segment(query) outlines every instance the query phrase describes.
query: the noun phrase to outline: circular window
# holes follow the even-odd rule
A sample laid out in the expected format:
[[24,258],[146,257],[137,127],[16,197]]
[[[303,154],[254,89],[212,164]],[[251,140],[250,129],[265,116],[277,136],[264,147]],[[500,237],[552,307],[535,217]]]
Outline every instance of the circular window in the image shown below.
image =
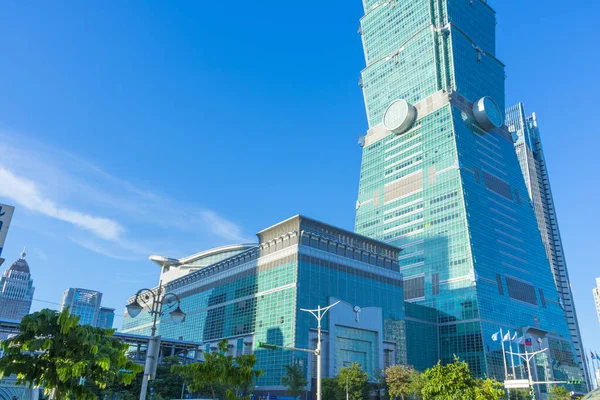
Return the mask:
[[473,109],[474,117],[482,128],[487,132],[502,127],[503,123],[503,118],[501,110],[495,101],[490,97],[487,96],[482,98],[473,105]]
[[399,99],[392,102],[385,111],[383,118],[383,125],[387,130],[397,134],[400,134],[405,132],[411,128],[416,118],[417,113],[415,107],[409,104],[406,100]]

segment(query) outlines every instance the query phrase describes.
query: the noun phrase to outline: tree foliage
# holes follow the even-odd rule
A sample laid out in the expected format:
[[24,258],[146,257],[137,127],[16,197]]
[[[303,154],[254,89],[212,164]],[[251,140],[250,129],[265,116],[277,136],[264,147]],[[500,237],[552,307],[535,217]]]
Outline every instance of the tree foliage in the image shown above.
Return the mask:
[[419,395],[422,389],[421,384],[420,373],[410,366],[398,365],[389,366],[385,371],[385,379],[390,399],[393,399],[399,397],[403,400],[409,396],[415,396]]
[[505,392],[501,383],[493,379],[486,378],[486,379],[476,379],[475,396],[475,400],[496,400],[505,398]]
[[509,400],[529,400],[530,398],[529,389],[511,389],[509,395]]
[[[153,400],[159,400],[180,398],[181,393],[184,382],[180,375],[171,371],[172,366],[176,365],[180,365],[181,361],[178,356],[170,356],[165,358],[158,364],[155,379],[151,380],[149,384]],[[126,386],[116,383],[103,390],[94,392],[98,399],[125,400],[135,400],[139,399],[141,388],[141,383],[143,375],[139,374],[132,382],[131,385]]]
[[439,363],[435,366],[425,371],[423,376],[424,380],[424,385],[422,391],[423,397],[429,400],[460,400],[465,399],[488,400],[496,400],[504,398],[505,394],[501,388],[501,384],[494,380],[488,379],[478,379],[474,378],[466,362],[462,361],[455,357],[455,362],[444,366]]
[[570,391],[569,391],[565,388],[562,386],[553,386],[551,390],[550,391],[549,399],[552,400],[571,400],[572,397]]
[[172,367],[172,371],[180,375],[192,392],[197,392],[204,393],[208,390],[213,399],[216,399],[224,394],[227,400],[234,399],[249,399],[249,395],[252,390],[254,379],[259,377],[263,374],[263,370],[255,370],[256,359],[256,355],[243,355],[235,358],[228,354],[228,341],[224,340],[218,344],[218,351],[204,354],[205,362],[186,365],[176,365]]
[[43,386],[46,394],[50,394],[55,399],[64,399],[72,397],[78,400],[95,399],[94,388],[103,389],[114,383],[130,384],[135,377],[143,368],[127,359],[126,353],[129,346],[112,337],[115,330],[97,328],[87,325],[78,325],[79,317],[70,315],[68,309],[61,312],[46,309],[23,317],[20,326],[20,333],[2,343],[4,353],[0,361],[0,377],[16,374],[18,384],[34,387]]
[[[172,367],[181,364],[179,357],[175,356],[168,356],[170,357],[165,357],[162,363],[158,364],[157,368],[156,379],[150,381],[150,387],[153,393],[153,399],[174,399],[180,397],[182,389],[184,383],[183,379],[179,374],[172,372]],[[138,393],[137,392],[139,398],[139,391]]]
[[338,398],[338,393],[337,378],[322,378],[322,388],[321,392],[322,396],[322,399],[330,399],[334,400]]
[[368,374],[364,371],[363,371],[359,363],[352,363],[352,364],[341,369],[337,378],[338,394],[342,392],[344,400],[346,398],[345,394],[347,389],[348,391],[350,400],[362,400],[368,398],[369,396]]
[[282,377],[281,382],[282,380],[283,385],[287,387],[287,391],[291,396],[295,398],[299,396],[305,392],[308,382],[305,377],[305,375],[301,368],[298,364],[294,364],[290,365],[286,365],[286,375]]

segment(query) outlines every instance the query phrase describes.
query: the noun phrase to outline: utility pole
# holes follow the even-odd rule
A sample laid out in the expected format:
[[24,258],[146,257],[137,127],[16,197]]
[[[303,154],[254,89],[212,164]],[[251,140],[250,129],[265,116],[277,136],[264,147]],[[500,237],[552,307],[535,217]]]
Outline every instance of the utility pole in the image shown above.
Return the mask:
[[[544,381],[538,382],[534,381],[531,371],[531,360],[537,355],[545,352],[549,349],[543,349],[531,353],[527,352],[527,346],[525,346],[525,354],[519,353],[508,352],[508,354],[515,355],[521,358],[525,361],[527,365],[528,379],[528,384],[531,392],[532,398],[535,400],[535,385],[550,384],[567,384],[573,382],[563,381]],[[524,384],[527,385],[527,381],[524,381]],[[517,383],[520,381],[512,381]],[[506,384],[509,382],[505,382],[505,386]],[[520,386],[516,386],[517,388]]]
[[346,378],[346,400],[349,400],[349,379],[347,375]]
[[317,358],[317,400],[322,400],[321,390],[322,382],[322,351],[321,332],[322,326],[321,322],[328,310],[341,302],[338,301],[326,307],[318,306],[317,310],[300,309],[301,311],[308,312],[314,316],[318,320],[317,335],[317,349],[307,349],[277,345],[259,342],[259,347],[274,350],[278,348],[314,354]]
[[308,312],[314,316],[318,320],[317,335],[317,349],[315,354],[317,354],[317,400],[322,400],[322,349],[321,332],[322,326],[321,322],[327,311],[336,305],[340,303],[340,301],[335,302],[335,303],[323,308],[322,309],[320,305],[316,310],[300,309],[301,311]]

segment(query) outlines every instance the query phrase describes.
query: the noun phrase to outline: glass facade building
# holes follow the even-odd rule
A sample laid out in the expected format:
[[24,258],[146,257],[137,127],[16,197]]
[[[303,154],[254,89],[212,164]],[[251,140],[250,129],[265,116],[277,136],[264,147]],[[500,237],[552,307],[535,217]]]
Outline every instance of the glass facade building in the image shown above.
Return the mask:
[[160,281],[164,284],[179,278],[203,268],[246,251],[256,246],[255,244],[234,244],[211,249],[186,257],[178,259],[155,256],[149,258],[161,266],[161,272]]
[[100,312],[102,293],[92,290],[77,288],[68,288],[63,294],[60,309],[61,311],[68,307],[71,314],[76,315],[80,317],[79,324],[97,326]]
[[599,322],[600,322],[600,278],[596,278],[596,286],[593,290],[593,294],[597,313]]
[[[23,250],[20,258],[11,265],[3,274],[0,278],[0,319],[19,321],[26,315],[29,314],[35,289],[33,286],[29,265],[25,259],[26,255]],[[7,335],[0,334],[0,339]]]
[[114,321],[115,313],[115,309],[112,308],[100,307],[98,315],[97,327],[108,329],[112,329]]
[[[187,313],[186,322],[173,324],[167,315],[160,319],[157,333],[164,337],[204,343],[203,352],[213,351],[220,340],[227,339],[232,355],[253,353],[257,355],[258,367],[266,372],[259,380],[256,394],[284,395],[285,391],[281,381],[286,365],[296,362],[302,366],[313,389],[312,378],[316,378],[316,359],[306,353],[284,349],[266,350],[259,347],[260,341],[281,346],[309,349],[316,348],[317,319],[300,309],[312,309],[341,301],[327,313],[323,323],[323,368],[325,376],[333,376],[348,362],[359,362],[373,380],[377,370],[395,363],[406,363],[406,326],[402,276],[399,271],[398,258],[399,248],[301,216],[296,216],[257,233],[259,242],[245,251],[214,263],[166,284],[166,290],[177,294],[181,299],[181,308]],[[122,332],[148,335],[152,324],[147,309],[135,318],[125,315]],[[411,324],[418,326],[423,323],[417,318],[411,318]]]
[[365,100],[369,129],[362,141],[363,150],[355,232],[401,247],[400,268],[404,278],[404,297],[407,302],[434,310],[435,322],[432,327],[438,346],[431,349],[438,354],[429,354],[421,348],[408,347],[408,362],[425,365],[424,357],[450,363],[455,355],[466,361],[478,376],[493,376],[504,381],[505,374],[500,344],[491,340],[492,335],[501,329],[532,338],[535,351],[541,346],[549,348],[549,358],[539,357],[534,373],[537,380],[582,379],[569,329],[516,153],[511,134],[503,123],[505,111],[504,66],[495,56],[495,35],[496,19],[494,10],[484,0],[430,0],[396,1],[363,0],[364,12],[360,27],[366,62],[360,81]]
[[559,301],[564,310],[571,336],[577,355],[580,367],[589,385],[591,382],[587,367],[586,356],[582,340],[576,311],[563,247],[551,188],[550,181],[537,118],[535,112],[527,118],[523,104],[519,103],[507,109],[506,114],[506,124],[513,137],[515,148],[528,191],[529,198],[531,199],[547,257],[550,262],[554,280],[559,296]]

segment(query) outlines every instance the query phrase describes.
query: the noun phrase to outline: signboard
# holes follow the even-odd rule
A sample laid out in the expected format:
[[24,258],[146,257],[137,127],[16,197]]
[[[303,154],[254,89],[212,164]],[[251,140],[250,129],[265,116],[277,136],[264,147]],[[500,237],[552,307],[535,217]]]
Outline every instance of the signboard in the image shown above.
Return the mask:
[[8,230],[14,211],[14,207],[3,204],[0,203],[0,257],[2,253],[2,249],[4,245]]
[[530,387],[530,383],[529,380],[525,379],[523,380],[506,380],[504,381],[504,385],[506,389],[521,389],[525,388],[525,389]]

